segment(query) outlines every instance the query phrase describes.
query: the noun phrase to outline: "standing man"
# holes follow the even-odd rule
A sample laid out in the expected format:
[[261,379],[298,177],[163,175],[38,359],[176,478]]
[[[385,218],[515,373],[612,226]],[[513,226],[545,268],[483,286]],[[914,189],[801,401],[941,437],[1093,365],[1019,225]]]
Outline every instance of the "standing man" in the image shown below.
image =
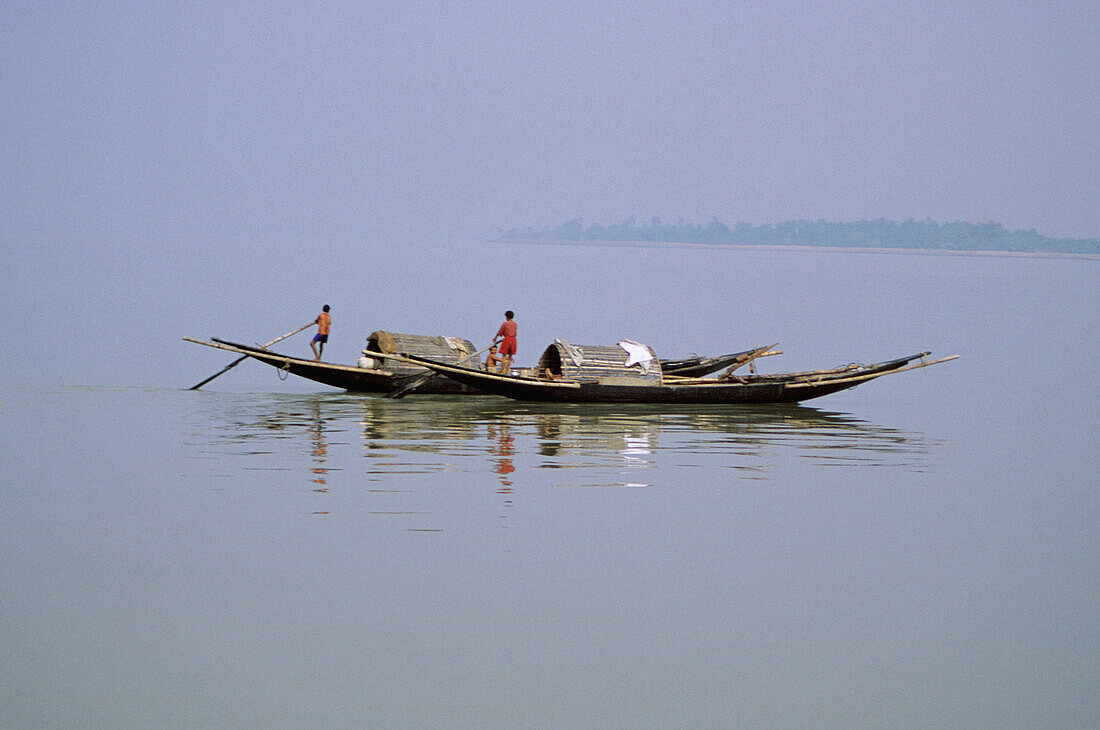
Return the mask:
[[324,346],[327,342],[331,324],[330,305],[324,304],[322,312],[315,321],[318,326],[318,332],[311,341],[310,344],[315,356],[313,360],[320,361]]
[[512,361],[517,349],[517,325],[513,320],[514,312],[509,310],[505,312],[505,321],[500,327],[496,335],[497,339],[502,338],[499,350],[499,353],[503,360],[501,368],[501,372],[506,374],[510,373]]

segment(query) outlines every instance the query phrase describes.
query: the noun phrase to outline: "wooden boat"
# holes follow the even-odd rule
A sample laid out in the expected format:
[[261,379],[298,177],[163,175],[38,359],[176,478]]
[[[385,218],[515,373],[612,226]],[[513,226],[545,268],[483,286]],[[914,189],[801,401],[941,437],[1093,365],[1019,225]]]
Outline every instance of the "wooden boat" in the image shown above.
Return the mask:
[[[184,337],[187,341],[244,355],[277,368],[281,371],[330,386],[356,392],[390,393],[427,374],[431,371],[411,361],[387,356],[399,353],[428,356],[434,362],[453,363],[468,362],[476,368],[482,367],[475,348],[469,340],[450,337],[414,335],[376,331],[369,336],[359,366],[353,366],[322,362],[280,354],[259,346],[248,345],[215,338],[208,341]],[[479,390],[444,377],[429,377],[415,389],[419,393],[444,394],[484,394]]]
[[[243,344],[216,338],[206,341],[184,336],[186,341],[236,353],[275,367],[281,371],[316,382],[354,392],[394,393],[414,384],[413,392],[425,394],[485,394],[482,390],[462,384],[444,376],[432,377],[417,383],[417,379],[432,371],[413,362],[386,356],[404,354],[427,358],[435,362],[465,365],[471,369],[483,370],[483,365],[470,340],[452,337],[403,334],[379,330],[370,334],[358,366],[343,365],[290,356],[270,350],[265,346]],[[758,348],[716,357],[695,356],[679,360],[661,360],[663,372],[684,376],[701,377],[725,368],[729,372],[758,358],[779,353],[768,352],[769,348]],[[534,376],[535,369],[525,369],[518,372]]]
[[883,375],[925,367],[956,359],[952,356],[932,361],[924,360],[928,352],[870,365],[853,364],[827,370],[765,375],[728,376],[716,379],[688,378],[664,375],[651,349],[639,343],[624,342],[617,346],[597,346],[575,347],[558,340],[545,350],[534,376],[503,375],[413,356],[408,359],[465,385],[518,400],[597,403],[704,403],[737,404],[792,403],[816,398],[850,388]]

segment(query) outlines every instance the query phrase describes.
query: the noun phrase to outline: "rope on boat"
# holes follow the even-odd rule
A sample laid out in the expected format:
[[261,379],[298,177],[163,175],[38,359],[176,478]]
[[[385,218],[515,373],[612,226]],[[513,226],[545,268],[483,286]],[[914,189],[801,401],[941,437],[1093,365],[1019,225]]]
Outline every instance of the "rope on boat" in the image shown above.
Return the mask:
[[281,381],[285,381],[289,374],[290,361],[286,360],[283,366],[277,370],[277,375]]

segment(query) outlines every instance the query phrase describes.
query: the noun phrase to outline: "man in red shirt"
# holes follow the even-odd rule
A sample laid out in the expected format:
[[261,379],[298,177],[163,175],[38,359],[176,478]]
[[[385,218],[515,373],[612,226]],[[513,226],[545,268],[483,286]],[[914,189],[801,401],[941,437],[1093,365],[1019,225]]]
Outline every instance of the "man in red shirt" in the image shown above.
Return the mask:
[[505,374],[510,373],[512,360],[517,350],[517,325],[513,320],[514,312],[510,310],[505,312],[505,321],[498,330],[495,339],[503,338],[500,344],[499,353],[503,360],[501,370]]
[[331,325],[330,305],[325,304],[322,312],[315,321],[318,326],[318,332],[311,341],[310,344],[315,356],[314,361],[320,361],[324,345],[327,341]]

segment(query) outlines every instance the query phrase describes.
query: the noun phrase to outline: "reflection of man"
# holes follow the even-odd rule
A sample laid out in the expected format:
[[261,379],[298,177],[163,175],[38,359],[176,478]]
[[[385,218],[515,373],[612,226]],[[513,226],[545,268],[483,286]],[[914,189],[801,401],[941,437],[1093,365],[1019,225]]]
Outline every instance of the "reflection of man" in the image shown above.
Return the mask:
[[514,439],[509,428],[505,426],[500,426],[499,433],[495,427],[489,426],[488,437],[497,439],[495,453],[501,458],[494,460],[494,471],[500,476],[502,487],[500,493],[511,493],[512,481],[506,477],[516,471],[512,457],[514,453]]
[[316,464],[311,470],[316,477],[311,481],[318,486],[313,490],[319,492],[327,492],[326,477],[328,469],[324,467],[327,455],[327,443],[324,432],[325,428],[325,422],[321,415],[319,405],[315,403],[313,407],[315,422],[310,429],[313,439],[313,445],[312,454],[315,458]]

